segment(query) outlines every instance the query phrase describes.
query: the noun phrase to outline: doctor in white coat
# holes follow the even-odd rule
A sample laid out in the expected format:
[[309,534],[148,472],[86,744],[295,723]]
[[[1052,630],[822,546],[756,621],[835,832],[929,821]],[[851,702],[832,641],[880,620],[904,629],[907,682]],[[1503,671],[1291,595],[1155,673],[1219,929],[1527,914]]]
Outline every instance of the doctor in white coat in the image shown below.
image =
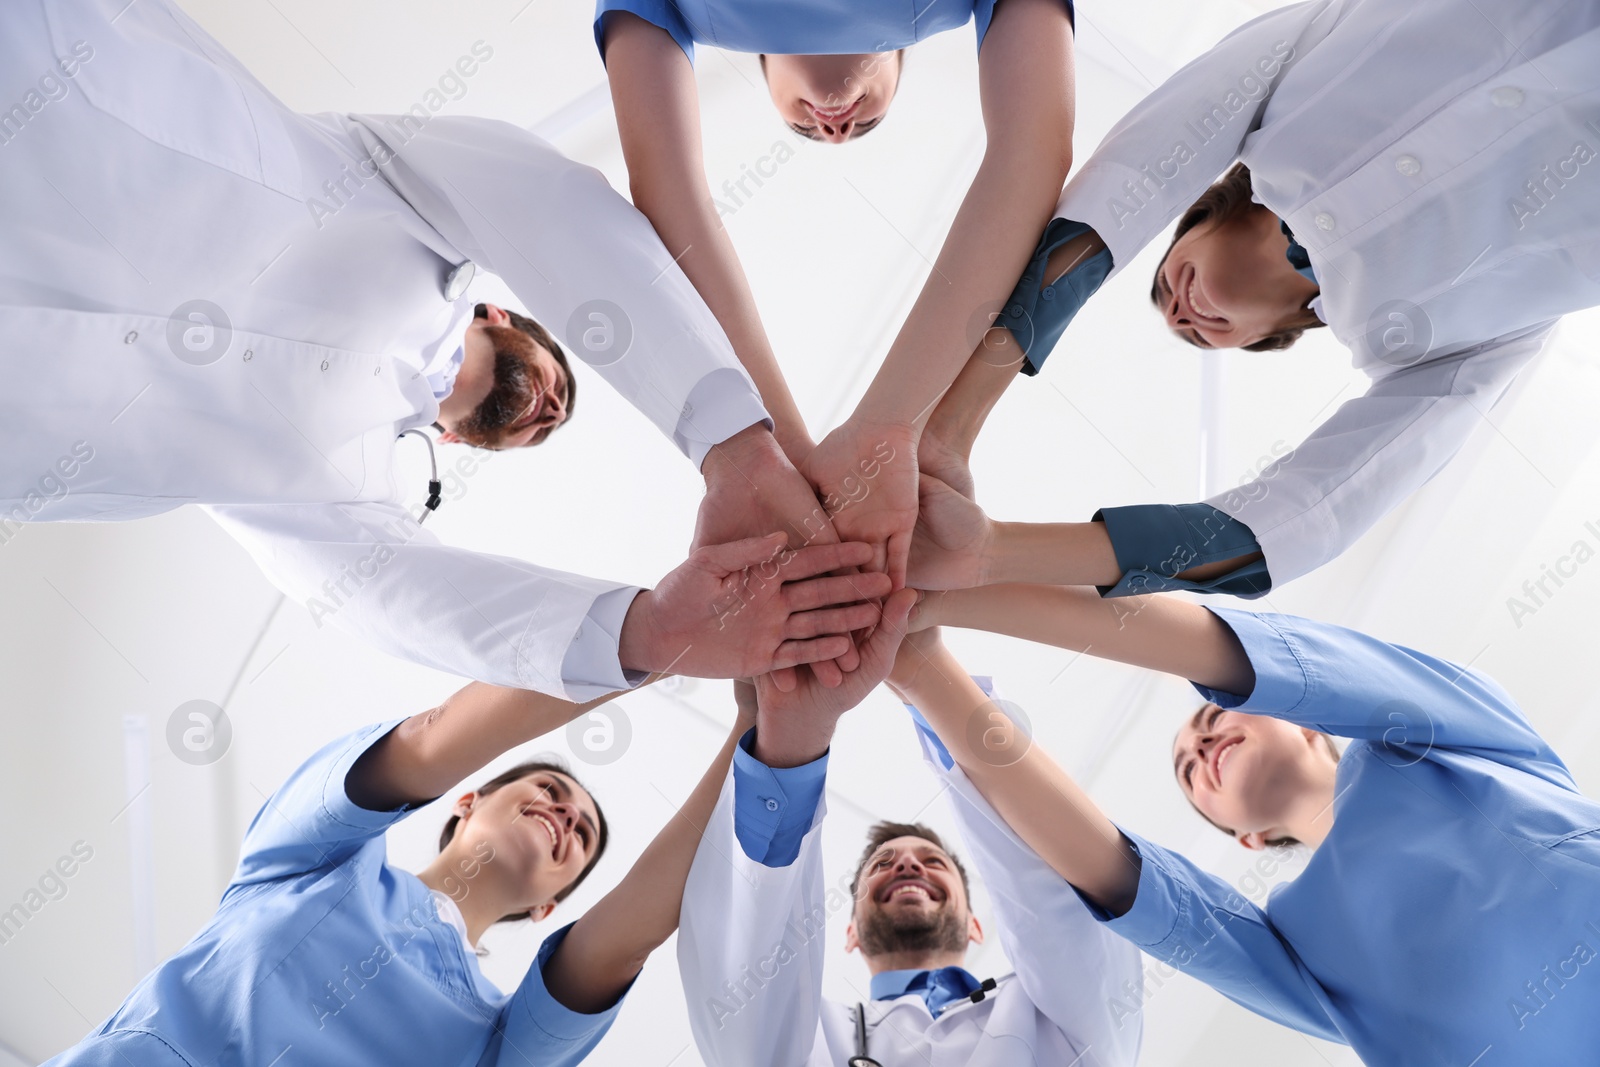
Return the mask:
[[[731,676],[832,656],[854,659],[844,632],[864,619],[801,610],[794,590],[809,589],[808,608],[882,594],[879,584],[740,584],[739,571],[772,555],[791,515],[811,516],[818,502],[772,441],[766,410],[715,321],[641,216],[600,177],[521,129],[489,120],[433,116],[424,104],[392,119],[292,113],[170,0],[19,0],[0,12],[0,357],[8,384],[0,430],[0,532],[11,536],[23,521],[132,519],[193,503],[205,505],[292,599],[335,606],[327,620],[398,656],[476,679],[580,700],[638,683],[649,670]],[[393,467],[399,434],[438,421],[459,375],[484,392],[494,371],[474,364],[471,311],[459,280],[474,267],[492,271],[702,469],[723,545],[704,546],[654,591],[441,545],[405,508]],[[545,426],[559,424],[565,381],[546,351],[533,373]],[[852,549],[803,549],[811,574],[858,560]],[[825,518],[788,542],[835,540]],[[467,75],[493,48],[480,41],[456,68]]]
[[[913,708],[927,766],[947,788],[963,840],[994,901],[996,928],[1013,972],[978,976],[963,967],[968,944],[983,940],[983,926],[970,910],[965,870],[936,834],[917,824],[879,823],[855,871],[824,877],[821,847],[827,750],[838,716],[860,701],[888,669],[864,651],[861,666],[837,689],[786,694],[758,684],[757,726],[742,738],[685,886],[677,946],[692,1032],[704,1061],[714,1067],[1132,1067],[1143,1037],[1141,1019],[1117,1007],[1142,981],[1140,953],[1106,933],[1075,892],[986,802]],[[828,917],[846,906],[852,910],[845,949],[860,952],[872,976],[851,1004],[822,999],[821,988]],[[885,608],[885,629],[899,629],[903,590]],[[901,654],[894,671],[913,675],[921,655]]]
[[[1561,315],[1600,304],[1600,7],[1596,3],[1369,0],[1312,0],[1273,11],[1241,27],[1162,84],[1119,122],[1066,186],[1036,257],[990,335],[929,421],[918,450],[921,469],[971,497],[966,459],[985,416],[1019,369],[1034,374],[1078,306],[1182,215],[1178,234],[1153,282],[1152,299],[1176,334],[1203,348],[1283,348],[1306,326],[1325,325],[1372,380],[1365,394],[1343,404],[1303,442],[1248,481],[1203,503],[1106,508],[1091,523],[1023,524],[975,532],[968,572],[925,552],[908,581],[924,588],[1011,581],[1098,585],[1110,596],[1177,588],[1258,596],[1335,558],[1447,463],[1546,341]],[[1202,198],[1215,178],[1237,163],[1222,197]]]

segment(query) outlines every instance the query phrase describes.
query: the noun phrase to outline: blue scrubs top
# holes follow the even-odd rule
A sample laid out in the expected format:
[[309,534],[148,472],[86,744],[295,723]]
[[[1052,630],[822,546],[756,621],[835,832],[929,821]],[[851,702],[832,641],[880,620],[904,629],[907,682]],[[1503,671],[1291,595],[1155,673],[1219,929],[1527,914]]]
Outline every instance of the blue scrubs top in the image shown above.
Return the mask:
[[1200,688],[1202,695],[1226,708],[1272,716],[1353,739],[1339,765],[1332,830],[1298,879],[1275,888],[1264,909],[1174,852],[1127,833],[1143,860],[1136,901],[1111,927],[1156,958],[1179,968],[1261,1015],[1322,1038],[1350,1044],[1366,1064],[1414,1067],[1502,1067],[1596,1062],[1600,1041],[1600,805],[1580,794],[1568,770],[1499,685],[1476,671],[1336,626],[1295,618],[1212,608],[1240,638],[1257,676],[1248,698]]
[[392,728],[393,722],[364,728],[328,745],[297,770],[257,814],[246,836],[239,866],[215,916],[190,943],[148,975],[94,1035],[48,1063],[62,1067],[149,1065],[427,1064],[431,1067],[525,1064],[556,1067],[581,1062],[609,1028],[621,1003],[593,1016],[570,1011],[553,999],[542,981],[542,967],[570,928],[550,935],[515,993],[508,997],[484,978],[459,931],[438,915],[431,891],[415,875],[388,866],[383,832],[409,812],[358,808],[345,794],[345,777],[357,757]]
[[703,43],[731,51],[774,54],[836,54],[879,53],[907,47],[933,35],[975,21],[979,46],[987,32],[997,0],[699,0],[597,0],[594,27],[596,42],[604,56],[603,21],[607,13],[627,11],[669,32],[693,63],[695,43]]

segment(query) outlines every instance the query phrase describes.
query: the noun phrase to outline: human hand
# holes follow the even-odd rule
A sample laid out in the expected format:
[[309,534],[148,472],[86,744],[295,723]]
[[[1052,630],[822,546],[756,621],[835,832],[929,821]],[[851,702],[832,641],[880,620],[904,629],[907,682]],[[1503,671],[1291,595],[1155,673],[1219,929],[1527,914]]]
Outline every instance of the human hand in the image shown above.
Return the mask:
[[914,590],[900,590],[887,599],[871,636],[861,646],[860,666],[837,687],[822,686],[815,677],[802,673],[793,691],[781,691],[771,678],[757,678],[758,714],[754,756],[769,766],[795,766],[818,758],[827,748],[839,716],[856,705],[887,677],[905,632],[907,616],[917,597]]
[[[706,481],[706,494],[699,509],[693,547],[720,544],[774,530],[785,530],[791,548],[837,543],[839,538],[827,512],[811,487],[765,428],[759,425],[747,429],[711,449],[701,468]],[[826,686],[838,685],[844,673],[855,669],[858,661],[854,641],[836,661],[816,661],[812,666]],[[780,680],[786,689],[793,685],[788,668]]]
[[858,566],[871,556],[871,547],[858,543],[817,545],[793,551],[785,550],[785,535],[779,533],[698,548],[655,587],[636,596],[626,615],[619,643],[619,658],[624,668],[702,677],[739,678],[840,657],[852,643],[849,632],[872,625],[879,617],[878,607],[870,601],[890,593],[887,576],[867,573],[821,577],[842,568]]
[[917,429],[909,424],[857,422],[853,420],[835,429],[814,449],[803,465],[803,472],[819,493],[838,536],[871,544],[875,550],[868,569],[889,574],[897,590],[906,585],[906,562],[917,514]]
[[995,539],[995,525],[977,504],[938,479],[925,474],[919,479],[920,509],[911,548],[907,576],[909,584],[917,588],[933,590],[971,587],[987,583]]

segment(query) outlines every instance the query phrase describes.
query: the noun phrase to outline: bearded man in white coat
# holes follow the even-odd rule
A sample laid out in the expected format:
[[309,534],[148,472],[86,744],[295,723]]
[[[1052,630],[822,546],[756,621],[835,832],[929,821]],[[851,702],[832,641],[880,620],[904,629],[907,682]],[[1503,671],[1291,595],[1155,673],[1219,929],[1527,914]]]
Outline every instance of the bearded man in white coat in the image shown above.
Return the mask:
[[[804,704],[764,689],[756,709],[757,726],[743,737],[686,883],[678,940],[679,965],[696,1045],[710,1067],[1046,1067],[1132,1067],[1142,1039],[1142,1020],[1122,1005],[1143,983],[1140,952],[1107,936],[1076,892],[1021,840],[973,786],[911,705],[926,764],[946,788],[961,835],[995,905],[995,927],[1013,971],[978,976],[965,969],[967,950],[986,935],[970,908],[967,871],[935,832],[920,824],[883,822],[873,827],[854,873],[824,877],[821,843],[828,748],[839,714],[862,698],[838,699],[858,683],[854,675],[829,701]],[[827,917],[848,905],[851,917],[844,949],[860,953],[871,975],[850,1004],[821,996]],[[913,671],[916,653],[902,653],[893,671]]]
[[[535,136],[506,123],[414,112],[391,118],[292,113],[170,0],[18,0],[0,18],[0,273],[0,353],[8,380],[0,487],[0,522],[131,519],[199,503],[241,541],[275,583],[299,602],[345,592],[329,621],[395,655],[472,678],[581,700],[638,683],[649,670],[732,677],[814,660],[854,665],[847,630],[866,623],[873,608],[802,612],[888,592],[879,576],[796,585],[741,576],[787,543],[800,552],[782,574],[792,580],[862,561],[836,538],[812,491],[776,448],[763,402],[713,318],[643,218],[592,169],[573,163]],[[491,271],[702,469],[708,484],[694,556],[653,591],[441,545],[403,506],[393,467],[398,435],[437,422],[448,437],[503,447],[539,442],[567,416],[574,390],[558,348],[487,305],[475,319],[461,280],[478,267]]]

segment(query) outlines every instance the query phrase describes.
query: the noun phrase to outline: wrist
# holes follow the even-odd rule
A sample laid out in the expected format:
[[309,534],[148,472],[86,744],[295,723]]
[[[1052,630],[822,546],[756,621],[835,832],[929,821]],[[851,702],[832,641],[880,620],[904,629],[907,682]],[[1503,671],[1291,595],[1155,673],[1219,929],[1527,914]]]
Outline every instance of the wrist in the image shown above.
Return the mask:
[[742,471],[747,477],[750,470],[769,470],[775,466],[786,467],[790,465],[789,459],[772,432],[758,422],[750,426],[712,447],[705,457],[701,470],[707,484],[724,477],[740,477]]
[[659,628],[654,619],[654,590],[644,589],[639,592],[630,604],[621,628],[618,641],[618,658],[622,669],[653,672],[664,669],[659,652],[660,640]]
[[812,763],[827,754],[832,733],[832,722],[825,734],[812,729],[797,731],[787,731],[776,725],[771,718],[758,716],[750,754],[763,765],[775,769],[788,769]]

